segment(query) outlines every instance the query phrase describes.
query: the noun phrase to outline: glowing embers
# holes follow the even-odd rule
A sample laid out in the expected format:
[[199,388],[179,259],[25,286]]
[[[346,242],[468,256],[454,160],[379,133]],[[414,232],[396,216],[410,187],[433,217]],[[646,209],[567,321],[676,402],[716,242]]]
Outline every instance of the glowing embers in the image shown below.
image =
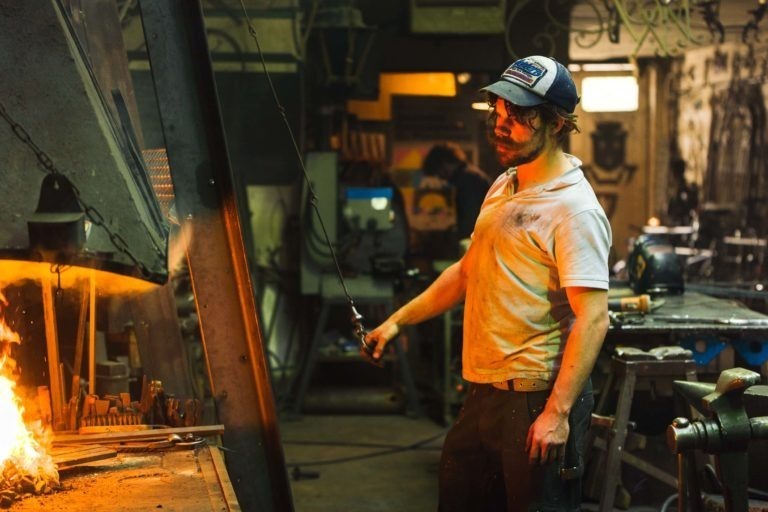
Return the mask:
[[41,494],[50,492],[59,487],[59,474],[50,452],[51,431],[43,424],[41,417],[32,418],[26,413],[22,398],[17,394],[16,383],[19,373],[15,360],[11,357],[12,347],[21,342],[19,335],[8,326],[4,316],[8,303],[4,295],[0,291],[0,492],[0,507],[8,508],[12,502],[28,494]]
[[90,279],[94,279],[98,287],[99,296],[114,295],[124,295],[141,294],[156,289],[158,285],[144,280],[102,270],[97,270],[80,266],[52,265],[47,262],[32,262],[24,260],[0,259],[0,275],[6,279],[6,285],[9,280],[7,276],[16,276],[18,281],[23,281],[27,279],[35,279],[41,275],[51,273],[57,275],[57,285],[65,289],[81,287],[83,282],[87,283]]

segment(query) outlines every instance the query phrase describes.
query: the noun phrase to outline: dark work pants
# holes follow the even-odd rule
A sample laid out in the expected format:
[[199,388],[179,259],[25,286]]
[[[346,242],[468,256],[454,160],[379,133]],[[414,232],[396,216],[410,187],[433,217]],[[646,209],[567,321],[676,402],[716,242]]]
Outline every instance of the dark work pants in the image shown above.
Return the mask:
[[440,512],[568,512],[580,510],[584,444],[594,403],[591,383],[588,383],[573,407],[569,418],[570,432],[566,450],[565,467],[579,467],[578,476],[563,480],[560,475],[561,462],[557,461],[544,465],[529,465],[525,446],[529,427],[541,412],[550,391],[528,392],[503,391],[486,384],[473,384],[462,408],[445,441],[440,464]]

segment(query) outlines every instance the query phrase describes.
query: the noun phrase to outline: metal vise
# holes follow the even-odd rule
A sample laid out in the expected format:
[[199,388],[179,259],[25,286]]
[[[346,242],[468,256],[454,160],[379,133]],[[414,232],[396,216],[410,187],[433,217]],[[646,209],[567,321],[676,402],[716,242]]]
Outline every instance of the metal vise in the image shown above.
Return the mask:
[[674,381],[674,388],[705,418],[694,420],[677,417],[667,429],[667,442],[670,450],[678,455],[678,510],[696,512],[702,510],[702,501],[692,451],[698,449],[715,456],[717,475],[722,485],[726,512],[748,511],[749,506],[748,491],[748,446],[750,439],[768,439],[768,417],[748,417],[744,404],[744,392],[760,382],[760,374],[741,368],[734,368],[722,371],[716,384],[682,381]]

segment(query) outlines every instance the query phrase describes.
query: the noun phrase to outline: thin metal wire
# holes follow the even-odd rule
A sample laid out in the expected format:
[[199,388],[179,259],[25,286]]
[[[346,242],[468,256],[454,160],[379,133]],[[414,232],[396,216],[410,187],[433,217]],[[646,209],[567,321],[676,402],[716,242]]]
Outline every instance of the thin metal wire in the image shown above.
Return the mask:
[[308,189],[309,199],[317,217],[337,273],[341,286],[349,304],[353,311],[353,320],[359,320],[363,317],[355,318],[358,314],[354,309],[354,302],[347,288],[337,257],[318,207],[318,198],[314,191],[293,131],[287,118],[286,111],[281,103],[267,67],[265,60],[256,31],[251,22],[243,0],[240,0],[243,13],[250,34],[254,40],[267,81],[276,106],[283,120],[289,135],[298,161]]

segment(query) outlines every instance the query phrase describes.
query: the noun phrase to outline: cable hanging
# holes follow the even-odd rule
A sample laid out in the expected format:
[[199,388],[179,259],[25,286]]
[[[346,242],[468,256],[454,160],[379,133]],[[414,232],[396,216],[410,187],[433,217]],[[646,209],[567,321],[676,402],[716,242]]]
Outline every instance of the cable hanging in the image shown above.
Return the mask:
[[265,58],[255,29],[249,17],[244,2],[240,0],[240,3],[249,33],[254,40],[261,64],[269,86],[273,99],[287,130],[308,190],[309,201],[314,211],[330,253],[341,286],[348,303],[351,315],[350,320],[354,328],[354,333],[360,343],[361,354],[370,362],[377,365],[382,364],[374,360],[372,356],[375,346],[370,344],[365,341],[366,332],[362,324],[363,316],[357,311],[352,297],[346,285],[337,257],[318,207],[318,198],[313,188],[299,147],[287,117],[285,109],[281,103],[266,64]]

